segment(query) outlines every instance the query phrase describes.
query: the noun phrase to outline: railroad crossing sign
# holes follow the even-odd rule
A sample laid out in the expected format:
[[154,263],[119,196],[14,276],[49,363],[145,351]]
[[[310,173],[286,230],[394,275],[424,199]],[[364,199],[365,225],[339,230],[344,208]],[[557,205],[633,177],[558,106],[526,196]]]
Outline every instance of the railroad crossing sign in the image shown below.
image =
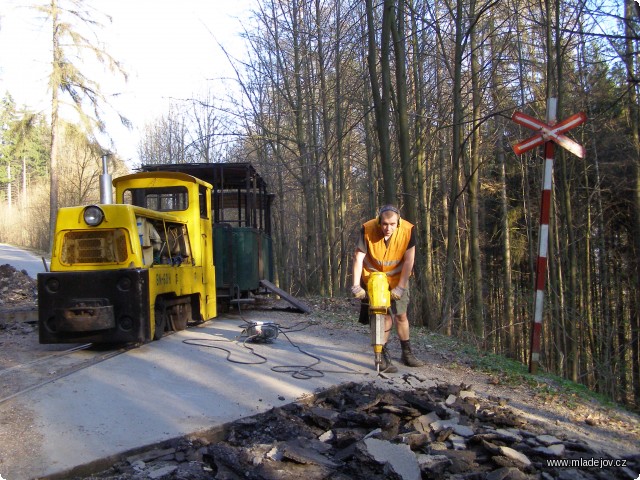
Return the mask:
[[585,148],[581,145],[562,134],[587,121],[586,116],[584,112],[577,113],[557,124],[553,125],[549,125],[542,122],[521,112],[515,112],[512,117],[512,120],[520,125],[530,129],[540,131],[536,135],[513,146],[514,152],[519,155],[527,151],[548,141],[552,141],[574,154],[580,158],[585,158]]
[[543,314],[544,296],[544,291],[546,279],[548,241],[553,165],[555,153],[555,143],[581,158],[585,158],[585,150],[583,146],[563,135],[566,132],[586,121],[586,116],[582,111],[556,124],[557,98],[549,98],[547,102],[547,123],[543,122],[520,112],[515,112],[512,117],[513,121],[527,128],[538,131],[536,135],[513,146],[514,152],[518,155],[530,150],[539,145],[544,144],[545,157],[543,187],[541,198],[538,260],[536,264],[536,291],[534,303],[534,316],[532,321],[529,372],[536,374],[540,356],[540,340]]

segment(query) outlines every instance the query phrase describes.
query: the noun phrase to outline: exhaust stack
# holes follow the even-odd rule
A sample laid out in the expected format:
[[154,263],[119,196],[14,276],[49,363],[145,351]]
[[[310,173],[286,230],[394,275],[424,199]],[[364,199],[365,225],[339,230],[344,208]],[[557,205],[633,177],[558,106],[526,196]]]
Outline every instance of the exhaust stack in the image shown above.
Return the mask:
[[103,154],[102,159],[103,173],[99,176],[100,188],[100,204],[113,204],[112,178],[108,171],[108,158],[109,154]]

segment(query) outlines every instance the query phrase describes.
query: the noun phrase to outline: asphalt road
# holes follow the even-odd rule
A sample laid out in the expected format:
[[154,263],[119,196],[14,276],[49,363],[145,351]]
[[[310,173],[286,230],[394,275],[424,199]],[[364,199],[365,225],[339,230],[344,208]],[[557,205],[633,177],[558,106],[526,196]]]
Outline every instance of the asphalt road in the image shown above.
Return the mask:
[[[219,430],[225,423],[256,414],[314,394],[318,391],[348,382],[372,381],[375,377],[367,336],[328,329],[308,323],[308,316],[282,312],[252,311],[241,316],[228,314],[196,327],[173,334],[59,379],[0,404],[0,437],[9,438],[13,431],[17,441],[0,446],[0,473],[6,480],[22,480],[38,478],[71,478],[82,471],[82,466],[91,465],[105,468],[139,446],[155,444],[184,435],[206,435]],[[270,321],[282,326],[293,327],[289,333],[278,336],[273,343],[252,344],[255,354],[243,346],[241,335],[242,327],[247,321]]]
[[[25,270],[30,277],[36,279],[38,273],[45,272],[45,269],[42,258],[30,252],[11,245],[0,243],[0,265],[8,264],[20,271]],[[49,262],[47,258],[47,266]]]

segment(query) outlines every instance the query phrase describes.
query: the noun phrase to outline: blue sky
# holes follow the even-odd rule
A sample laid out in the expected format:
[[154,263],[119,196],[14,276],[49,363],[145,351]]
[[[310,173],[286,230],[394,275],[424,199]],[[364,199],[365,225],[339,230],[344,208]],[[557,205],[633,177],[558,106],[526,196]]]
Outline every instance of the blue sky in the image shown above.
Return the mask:
[[[229,83],[219,79],[232,76],[232,71],[218,44],[219,43],[236,55],[243,55],[242,41],[239,37],[242,21],[247,22],[250,8],[255,0],[218,1],[214,0],[181,0],[177,2],[162,0],[93,0],[89,3],[97,10],[111,16],[112,23],[104,22],[104,28],[99,30],[99,40],[105,43],[105,50],[122,63],[130,78],[126,85],[122,80],[103,71],[97,72],[96,76],[105,94],[120,93],[112,101],[118,110],[134,123],[134,129],[129,132],[120,126],[116,116],[107,116],[107,127],[116,144],[115,149],[125,159],[134,158],[139,136],[146,123],[152,121],[166,111],[170,100],[204,95],[208,89],[220,96]],[[25,105],[34,111],[47,111],[50,97],[47,86],[47,78],[50,67],[50,49],[51,29],[49,23],[38,13],[23,6],[30,3],[19,0],[0,0],[0,96],[9,91],[20,106]]]

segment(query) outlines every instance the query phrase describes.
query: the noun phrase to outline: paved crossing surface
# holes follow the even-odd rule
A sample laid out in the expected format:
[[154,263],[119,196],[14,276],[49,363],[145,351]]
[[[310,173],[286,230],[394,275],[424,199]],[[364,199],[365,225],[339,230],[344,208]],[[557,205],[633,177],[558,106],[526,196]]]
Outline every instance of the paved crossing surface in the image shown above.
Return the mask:
[[[229,422],[283,405],[330,387],[352,381],[360,382],[374,379],[368,335],[331,329],[307,323],[310,316],[257,310],[240,315],[228,315],[139,347],[24,394],[0,405],[0,418],[30,419],[24,429],[25,442],[10,442],[15,451],[2,447],[0,473],[6,480],[18,480],[43,477],[66,478],[79,471],[76,467],[92,463],[103,465],[138,447],[154,444],[183,435],[211,432]],[[283,329],[273,343],[243,343],[242,331],[247,322],[274,322]],[[0,437],[3,429],[24,430],[4,421],[0,423]],[[11,414],[11,410],[18,407],[21,415]],[[244,345],[249,346],[260,356],[253,355]]]

